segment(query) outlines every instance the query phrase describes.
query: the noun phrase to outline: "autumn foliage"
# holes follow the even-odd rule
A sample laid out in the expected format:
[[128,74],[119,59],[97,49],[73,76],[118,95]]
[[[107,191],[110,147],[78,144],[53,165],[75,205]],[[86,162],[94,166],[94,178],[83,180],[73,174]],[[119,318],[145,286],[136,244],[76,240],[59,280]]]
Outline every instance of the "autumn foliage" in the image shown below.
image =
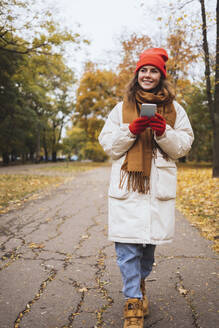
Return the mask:
[[122,100],[124,94],[125,88],[129,81],[132,77],[135,69],[136,63],[138,60],[139,55],[147,48],[151,47],[152,43],[151,39],[147,35],[143,36],[139,36],[133,32],[128,39],[124,38],[125,39],[121,39],[121,55],[122,59],[120,64],[118,65],[117,70],[118,79],[116,89],[117,87],[117,97]]
[[214,242],[213,247],[219,253],[219,234],[218,236],[219,228],[219,183],[218,179],[212,179],[211,174],[211,167],[192,165],[187,166],[180,166],[178,170],[178,177],[177,202],[177,208],[191,221],[193,225],[199,229],[204,237]]

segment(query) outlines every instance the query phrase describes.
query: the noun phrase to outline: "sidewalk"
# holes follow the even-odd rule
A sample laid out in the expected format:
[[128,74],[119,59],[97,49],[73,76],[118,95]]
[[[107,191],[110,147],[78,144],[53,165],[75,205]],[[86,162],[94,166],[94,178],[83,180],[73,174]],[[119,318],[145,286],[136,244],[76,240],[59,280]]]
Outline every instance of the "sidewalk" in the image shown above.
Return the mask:
[[[0,328],[65,328],[69,327],[82,328],[107,327],[121,328],[123,324],[122,316],[123,312],[123,301],[121,276],[115,260],[114,244],[107,240],[107,190],[110,172],[110,168],[99,168],[85,173],[81,173],[74,179],[54,190],[40,199],[26,203],[23,208],[0,216]],[[166,246],[159,246],[156,250],[156,264],[146,284],[150,303],[150,315],[145,321],[145,328],[153,327],[158,328],[215,328],[219,326],[219,313],[218,280],[219,274],[218,256],[210,248],[211,243],[201,237],[198,231],[177,212],[175,242]]]

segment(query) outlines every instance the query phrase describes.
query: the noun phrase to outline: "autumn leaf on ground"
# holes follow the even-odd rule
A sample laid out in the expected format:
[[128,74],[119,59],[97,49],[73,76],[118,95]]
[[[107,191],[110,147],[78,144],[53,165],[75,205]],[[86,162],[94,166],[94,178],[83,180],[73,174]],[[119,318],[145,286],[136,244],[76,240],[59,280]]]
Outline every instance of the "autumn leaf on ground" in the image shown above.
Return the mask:
[[42,243],[40,244],[34,243],[33,242],[28,245],[31,249],[41,249],[45,247],[46,246]]
[[212,178],[212,169],[203,167],[180,165],[178,171],[178,183],[176,204],[178,209],[199,229],[204,237],[214,242],[213,249],[219,253],[219,179]]
[[187,295],[188,294],[188,290],[185,289],[181,287],[178,288],[178,289],[181,295]]
[[84,293],[82,292],[87,292],[89,290],[85,287],[84,287],[80,289],[79,288],[79,292]]

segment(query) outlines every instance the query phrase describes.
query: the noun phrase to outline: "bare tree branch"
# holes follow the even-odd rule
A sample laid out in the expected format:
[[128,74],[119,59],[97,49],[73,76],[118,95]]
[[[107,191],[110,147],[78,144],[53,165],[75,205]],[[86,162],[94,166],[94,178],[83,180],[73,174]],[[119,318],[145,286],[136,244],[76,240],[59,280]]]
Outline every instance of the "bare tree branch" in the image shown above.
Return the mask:
[[189,4],[195,1],[193,0],[189,0],[187,1],[181,5],[180,5],[178,9],[181,10],[182,9]]
[[14,53],[19,54],[27,54],[32,52],[40,54],[48,55],[52,55],[52,53],[40,50],[36,50],[39,48],[47,46],[48,44],[43,43],[45,44],[40,44],[27,49],[23,50],[12,49],[0,46],[0,50],[2,50],[6,52]]
[[199,0],[201,6],[202,22],[202,29],[203,43],[203,47],[205,58],[205,69],[206,87],[207,95],[209,106],[212,122],[213,126],[214,125],[213,108],[213,100],[211,90],[211,78],[210,80],[211,75],[209,57],[209,49],[207,37],[207,27],[206,18],[205,5],[204,0]]

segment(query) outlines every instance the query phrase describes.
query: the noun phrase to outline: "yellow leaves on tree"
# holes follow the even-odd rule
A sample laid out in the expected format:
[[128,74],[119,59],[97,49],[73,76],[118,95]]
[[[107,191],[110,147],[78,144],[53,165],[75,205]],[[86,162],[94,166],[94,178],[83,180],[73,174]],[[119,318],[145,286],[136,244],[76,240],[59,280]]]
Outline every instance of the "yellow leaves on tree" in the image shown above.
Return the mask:
[[74,123],[78,124],[82,128],[85,130],[86,134],[93,137],[95,134],[95,130],[101,131],[102,126],[99,126],[99,120],[103,119],[115,105],[117,101],[115,93],[116,89],[115,85],[117,79],[116,74],[110,71],[96,69],[92,63],[88,63],[85,71],[80,81],[79,87],[77,91],[76,108],[73,119]]
[[182,29],[176,29],[167,39],[167,47],[169,55],[169,59],[167,63],[167,70],[172,83],[177,91],[177,93],[180,92],[180,87],[179,83],[181,80],[181,85],[186,83],[188,79],[188,70],[189,66],[197,60],[198,56],[195,50],[195,46],[188,42],[186,35],[186,30]]
[[152,43],[150,38],[147,35],[141,36],[136,35],[138,34],[132,33],[129,38],[123,38],[121,42],[122,49],[121,54],[121,56],[122,60],[118,67],[118,71],[119,73],[118,75],[117,94],[118,97],[123,98],[124,91],[127,84],[133,76],[136,64],[137,61],[140,54],[141,53],[146,49],[152,47]]

